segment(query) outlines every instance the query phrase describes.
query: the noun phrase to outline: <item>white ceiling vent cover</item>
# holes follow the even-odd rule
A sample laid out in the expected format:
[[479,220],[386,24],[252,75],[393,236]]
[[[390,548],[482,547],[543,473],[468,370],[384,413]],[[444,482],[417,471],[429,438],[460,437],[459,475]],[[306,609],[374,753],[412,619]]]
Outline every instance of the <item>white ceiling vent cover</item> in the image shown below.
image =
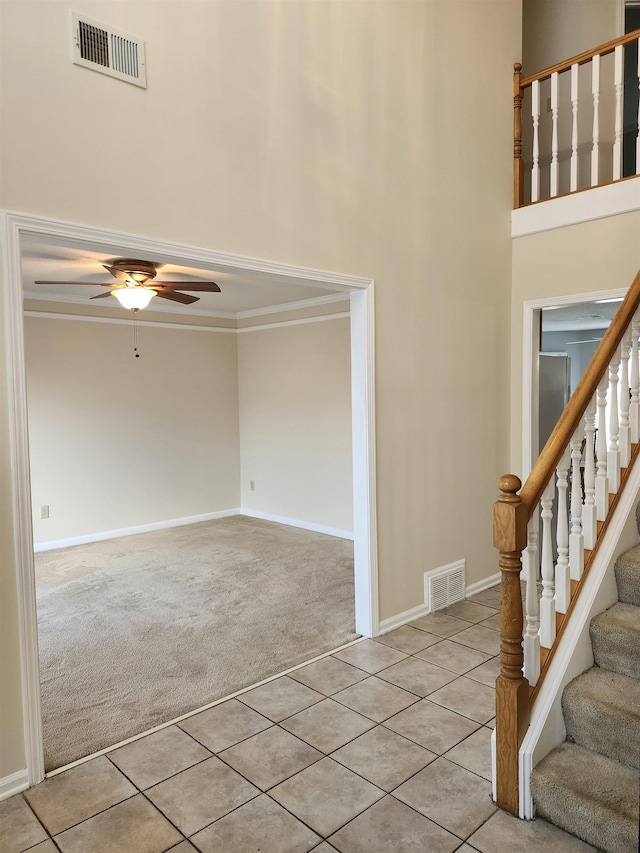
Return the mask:
[[72,25],[73,59],[74,63],[141,87],[146,89],[146,66],[144,41],[134,36],[126,34],[72,11]]
[[460,560],[424,574],[424,581],[425,603],[431,612],[444,608],[465,598],[465,560]]

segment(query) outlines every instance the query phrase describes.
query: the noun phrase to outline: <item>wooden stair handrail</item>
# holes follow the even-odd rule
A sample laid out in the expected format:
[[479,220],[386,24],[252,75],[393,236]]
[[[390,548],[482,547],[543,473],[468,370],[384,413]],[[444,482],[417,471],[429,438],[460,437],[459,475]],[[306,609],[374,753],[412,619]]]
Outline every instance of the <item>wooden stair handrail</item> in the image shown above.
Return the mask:
[[524,77],[520,81],[523,89],[531,86],[533,82],[549,79],[553,73],[561,73],[570,69],[572,65],[576,64],[581,65],[590,61],[594,56],[599,55],[603,56],[614,52],[617,46],[626,44],[634,41],[640,38],[640,28],[622,36],[602,44],[597,47],[584,52],[547,68],[530,76]]
[[543,491],[587,408],[616,350],[620,345],[625,332],[640,304],[640,269],[634,279],[622,303],[609,326],[576,388],[520,492],[520,499],[527,507],[527,520],[531,518],[542,496]]

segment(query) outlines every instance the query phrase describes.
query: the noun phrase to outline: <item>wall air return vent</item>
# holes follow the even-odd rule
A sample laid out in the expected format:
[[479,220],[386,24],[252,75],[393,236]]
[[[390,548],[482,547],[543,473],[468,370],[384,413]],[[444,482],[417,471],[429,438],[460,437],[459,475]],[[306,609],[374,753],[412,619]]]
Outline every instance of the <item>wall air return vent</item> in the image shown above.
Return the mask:
[[460,560],[424,574],[424,583],[425,603],[431,612],[441,609],[465,598],[465,560]]
[[72,11],[73,59],[74,63],[141,87],[146,88],[146,76],[145,45],[143,41],[133,36],[126,34]]

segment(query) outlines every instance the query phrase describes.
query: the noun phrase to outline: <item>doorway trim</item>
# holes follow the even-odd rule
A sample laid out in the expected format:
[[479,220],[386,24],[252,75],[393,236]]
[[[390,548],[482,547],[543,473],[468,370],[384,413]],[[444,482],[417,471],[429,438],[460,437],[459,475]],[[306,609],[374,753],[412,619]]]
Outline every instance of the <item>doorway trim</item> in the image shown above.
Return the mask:
[[523,301],[522,395],[522,482],[525,482],[539,454],[536,449],[538,444],[538,361],[540,337],[540,309],[605,299],[624,298],[629,288],[620,288],[603,291],[597,291]]
[[351,372],[355,603],[356,632],[371,638],[379,633],[375,445],[375,363],[374,280],[283,264],[26,214],[2,211],[0,225],[2,253],[2,276],[5,287],[5,356],[7,364],[9,439],[12,482],[14,546],[20,643],[22,694],[27,784],[33,786],[45,778],[42,728],[31,500],[21,268],[21,239],[23,235],[80,242],[98,249],[105,246],[121,248],[125,254],[160,256],[176,263],[187,261],[226,266],[287,277],[301,285],[321,282],[350,294],[351,318]]

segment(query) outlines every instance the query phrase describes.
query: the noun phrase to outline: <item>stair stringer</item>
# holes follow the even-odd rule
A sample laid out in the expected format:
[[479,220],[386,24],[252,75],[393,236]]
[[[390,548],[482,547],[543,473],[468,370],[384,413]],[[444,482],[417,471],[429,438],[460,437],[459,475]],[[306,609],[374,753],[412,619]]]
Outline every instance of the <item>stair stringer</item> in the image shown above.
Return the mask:
[[535,816],[534,805],[530,790],[530,777],[532,769],[555,747],[565,740],[566,732],[561,705],[562,693],[565,685],[595,664],[588,627],[592,618],[615,604],[618,599],[614,568],[617,557],[640,543],[635,509],[640,497],[640,464],[636,464],[630,473],[567,626],[559,643],[548,671],[532,709],[530,723],[519,751],[519,817],[532,820]]

